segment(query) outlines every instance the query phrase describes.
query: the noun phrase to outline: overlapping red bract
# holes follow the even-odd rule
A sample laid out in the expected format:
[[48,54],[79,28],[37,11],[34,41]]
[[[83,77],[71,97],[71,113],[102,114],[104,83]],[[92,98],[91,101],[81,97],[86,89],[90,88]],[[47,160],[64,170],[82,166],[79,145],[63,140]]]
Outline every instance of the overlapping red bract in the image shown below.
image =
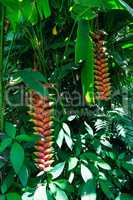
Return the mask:
[[111,94],[111,87],[109,70],[108,65],[107,53],[106,51],[104,37],[105,37],[105,33],[103,31],[99,31],[95,33],[94,32],[93,38],[95,45],[95,84],[96,94],[96,98],[100,100],[105,100],[105,101],[109,99]]
[[31,95],[31,110],[29,113],[33,118],[32,117],[32,121],[35,125],[34,130],[35,130],[35,134],[37,134],[41,136],[41,139],[38,141],[37,142],[35,146],[36,152],[34,152],[36,158],[35,160],[37,168],[42,171],[49,171],[51,168],[53,161],[54,163],[54,157],[53,159],[54,154],[53,143],[53,128],[52,130],[53,124],[53,120],[52,116],[53,112],[53,102],[50,102],[49,98],[48,96],[44,97],[43,97],[39,95],[35,92],[32,92]]

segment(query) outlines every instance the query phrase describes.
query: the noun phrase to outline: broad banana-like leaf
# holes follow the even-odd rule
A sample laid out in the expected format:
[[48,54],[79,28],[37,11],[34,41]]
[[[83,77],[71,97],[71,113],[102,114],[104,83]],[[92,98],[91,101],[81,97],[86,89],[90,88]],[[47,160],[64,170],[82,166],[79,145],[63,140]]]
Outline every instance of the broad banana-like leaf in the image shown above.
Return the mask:
[[77,0],[73,1],[75,2],[71,8],[73,17],[77,20],[86,19],[90,20],[91,19],[95,17],[96,16],[96,12],[94,11],[99,10],[104,11],[104,12],[111,9],[123,9],[122,4],[121,6],[120,0]]
[[81,77],[83,93],[86,103],[90,105],[94,103],[94,60],[93,47],[93,43],[91,37],[89,36],[90,30],[89,20],[82,20],[78,22],[77,38],[75,52],[75,57],[76,63],[78,63],[83,60],[83,64],[81,72]]
[[12,24],[14,28],[19,24],[22,22],[27,22],[33,25],[37,23],[39,18],[38,17],[38,12],[42,20],[45,16],[46,18],[49,17],[51,14],[51,12],[49,4],[49,0],[38,0],[35,4],[35,1],[29,0],[0,0],[1,4],[5,6],[6,9],[6,13],[7,17]]
[[39,0],[38,2],[37,0],[37,5],[40,17],[41,17],[42,20],[43,16],[47,17],[46,18],[50,16],[51,14],[50,6],[49,5],[49,1],[47,0]]

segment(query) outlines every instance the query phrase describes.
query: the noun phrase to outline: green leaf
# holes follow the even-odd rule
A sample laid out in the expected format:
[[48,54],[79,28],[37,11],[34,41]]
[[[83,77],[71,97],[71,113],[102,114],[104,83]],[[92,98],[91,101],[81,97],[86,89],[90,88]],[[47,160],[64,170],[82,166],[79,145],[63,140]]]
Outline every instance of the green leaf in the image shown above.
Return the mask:
[[119,1],[117,0],[107,0],[109,1],[103,0],[75,0],[75,3],[71,8],[72,13],[76,21],[77,20],[85,19],[87,20],[91,20],[95,17],[96,17],[95,9],[96,10],[100,10],[105,12],[106,11],[110,9],[122,9],[122,7]]
[[93,130],[85,121],[84,123],[87,131],[90,136],[93,136],[94,132],[93,134]]
[[34,1],[32,2],[29,0],[25,1],[21,1],[21,6],[20,4],[21,8],[21,15],[23,16],[24,20],[33,25],[35,25],[38,21],[38,13],[36,7],[36,5]]
[[18,140],[20,142],[33,142],[37,141],[40,137],[35,135],[31,136],[24,134],[20,134],[22,135],[18,135],[16,138],[16,140]]
[[56,192],[55,197],[56,200],[68,200],[68,198],[65,192],[62,190],[58,188],[56,188]]
[[48,200],[54,200],[54,199],[50,191],[47,191],[47,196]]
[[108,180],[104,180],[100,179],[99,183],[100,181],[100,186],[102,190],[109,200],[110,199],[114,199],[114,195],[111,191],[110,189],[112,185],[110,183]]
[[58,177],[62,174],[63,171],[65,166],[65,162],[61,162],[63,163],[60,163],[54,166],[50,173],[52,174],[53,179],[57,178]]
[[123,49],[132,48],[133,46],[133,44],[132,43],[128,43],[123,45],[122,46]]
[[97,165],[101,168],[107,170],[111,170],[111,169],[110,165],[105,162],[97,162]]
[[14,176],[12,172],[8,174],[8,175],[4,180],[1,186],[1,191],[3,194],[7,192],[8,188],[9,189],[13,182],[14,178],[13,176]]
[[84,159],[95,161],[102,162],[103,161],[99,156],[94,153],[90,152],[86,152],[86,153],[81,154],[81,159],[85,160]]
[[90,31],[90,26],[88,21],[82,20],[78,22],[78,25],[77,38],[75,50],[75,59],[76,63],[78,63],[82,61],[84,61],[84,63],[82,65],[81,75],[81,79],[82,85],[83,95],[87,104],[93,104],[94,102],[94,60],[93,45],[92,40],[89,35],[91,30]]
[[59,179],[59,180],[53,182],[53,183],[63,190],[65,190],[69,192],[69,193],[72,192],[73,192],[73,186],[71,185],[70,184],[67,180],[63,179]]
[[40,187],[39,185],[34,194],[34,200],[48,200],[47,195],[46,189],[46,185],[44,186],[40,185]]
[[20,170],[18,174],[21,184],[25,187],[27,184],[29,176],[27,167],[24,165],[23,165]]
[[34,200],[33,194],[29,192],[25,192],[22,196],[22,200]]
[[76,115],[71,115],[68,117],[68,121],[74,121],[72,120],[76,119]]
[[63,123],[63,128],[65,132],[66,132],[69,136],[71,132],[69,126],[65,123]]
[[133,173],[133,164],[132,164],[129,162],[123,162],[121,163],[123,168],[131,173]]
[[9,193],[6,195],[7,199],[8,200],[21,200],[21,196],[20,198],[19,194],[15,193]]
[[133,196],[132,196],[128,194],[121,194],[114,200],[133,200]]
[[96,17],[96,15],[95,11],[92,11],[89,7],[82,5],[82,6],[79,4],[75,4],[71,9],[72,13],[72,17],[77,21],[82,20],[80,19],[90,20]]
[[46,18],[49,17],[51,14],[51,12],[49,4],[49,0],[39,0],[38,2],[37,0],[37,5],[39,13],[41,18],[43,18],[43,14]]
[[72,170],[73,169],[77,166],[78,160],[76,157],[70,157],[68,161],[68,171]]
[[5,131],[9,137],[14,138],[15,138],[16,133],[16,129],[12,123],[8,122],[6,122],[5,125]]
[[92,179],[88,180],[83,186],[81,192],[81,200],[96,200],[96,185],[94,180]]
[[61,131],[60,129],[56,142],[57,144],[61,149],[65,135],[64,131],[61,127]]
[[0,153],[1,153],[8,147],[12,144],[12,139],[10,138],[6,138],[4,139],[3,139],[0,145]]
[[89,168],[87,167],[83,164],[81,164],[81,174],[84,181],[86,182],[91,179],[93,179],[93,175]]
[[65,134],[65,141],[70,150],[72,150],[73,146],[73,142],[71,136],[72,135],[69,135]]
[[33,78],[31,79],[34,79],[38,81],[40,81],[46,83],[47,81],[47,80],[43,75],[43,74],[38,71],[34,71],[27,69],[23,70],[22,69],[19,73],[19,75],[23,77],[23,75],[24,77],[26,73],[27,75],[28,76]]
[[56,193],[56,189],[57,187],[52,181],[49,185],[50,191],[53,195],[54,194]]
[[119,0],[119,1],[124,8],[133,16],[133,8],[132,8],[123,0]]
[[[73,142],[71,136],[71,132],[69,126],[65,123],[63,123],[64,136],[65,140],[66,143],[68,147],[72,150],[73,144]],[[63,137],[62,135],[62,137],[61,140]]]
[[0,200],[6,200],[6,196],[4,195],[0,195]]
[[[47,96],[48,95],[48,91],[47,90],[44,86],[40,81],[40,78],[42,82],[42,76],[41,79],[39,75],[39,78],[35,76],[35,72],[27,71],[29,70],[23,70],[25,71],[21,71],[20,75],[24,82],[26,84],[32,89],[36,91],[41,95],[43,96]],[[45,79],[44,80],[45,82]]]
[[7,17],[10,21],[15,31],[18,24],[19,26],[23,21],[28,22],[31,26],[31,24],[34,25],[38,22],[39,19],[38,14],[38,10],[41,18],[41,19],[45,18],[42,16],[49,17],[51,14],[51,9],[50,11],[49,1],[47,0],[38,0],[37,2],[29,0],[24,1],[6,0],[0,0],[0,1],[6,8],[6,15]]
[[24,161],[24,150],[20,144],[18,143],[14,143],[12,146],[10,154],[10,158],[12,165],[14,169],[17,174],[19,173]]

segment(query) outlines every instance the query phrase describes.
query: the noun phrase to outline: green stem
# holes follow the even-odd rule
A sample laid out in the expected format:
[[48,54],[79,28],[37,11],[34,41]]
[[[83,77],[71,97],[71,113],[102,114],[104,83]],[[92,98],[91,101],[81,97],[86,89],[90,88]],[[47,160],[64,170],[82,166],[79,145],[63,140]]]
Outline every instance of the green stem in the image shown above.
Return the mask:
[[1,4],[0,6],[1,14],[1,21],[0,36],[0,130],[3,131],[4,129],[4,92],[3,77],[3,53],[4,43],[3,45],[4,37],[4,8]]

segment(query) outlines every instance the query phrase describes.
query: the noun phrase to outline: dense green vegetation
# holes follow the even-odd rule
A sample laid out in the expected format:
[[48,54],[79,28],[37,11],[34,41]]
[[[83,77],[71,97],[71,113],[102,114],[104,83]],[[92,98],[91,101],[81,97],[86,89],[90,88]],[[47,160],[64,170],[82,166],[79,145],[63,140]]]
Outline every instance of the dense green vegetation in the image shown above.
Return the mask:
[[[0,0],[0,119],[0,200],[107,200],[133,200],[133,108],[132,104],[133,98],[133,55],[133,0],[56,0],[58,1],[51,0]],[[51,169],[46,171],[38,169],[35,162],[35,144],[41,140],[39,134],[35,134],[34,126],[40,123],[34,113],[38,108],[38,103],[31,104],[30,98],[34,98],[34,94],[40,94],[40,96],[54,103],[50,120],[54,122],[49,128],[54,130],[50,139],[53,154],[54,162]],[[104,95],[100,96],[99,91],[103,91]],[[44,117],[42,111],[38,117]],[[43,129],[43,125],[38,125]],[[49,156],[49,161],[53,162]]]

